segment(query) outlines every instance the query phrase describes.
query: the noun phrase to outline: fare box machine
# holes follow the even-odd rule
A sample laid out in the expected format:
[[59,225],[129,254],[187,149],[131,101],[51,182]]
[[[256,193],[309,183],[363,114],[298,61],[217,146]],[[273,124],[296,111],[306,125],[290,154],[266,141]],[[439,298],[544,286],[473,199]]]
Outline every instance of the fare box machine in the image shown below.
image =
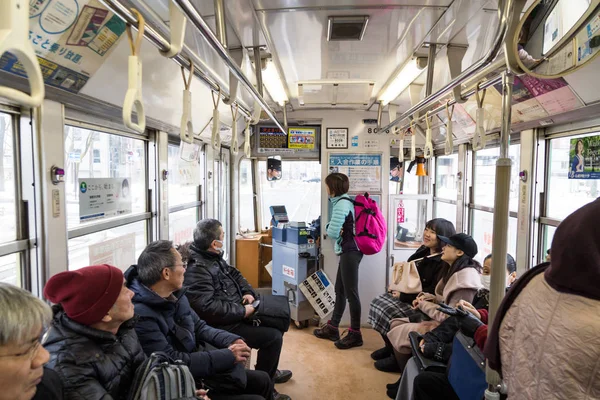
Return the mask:
[[308,327],[310,319],[314,316],[315,312],[310,303],[302,293],[299,285],[317,270],[317,248],[314,235],[305,222],[290,222],[286,211],[285,206],[270,206],[273,227],[272,232],[272,295],[284,295],[289,299],[291,316],[298,328]]

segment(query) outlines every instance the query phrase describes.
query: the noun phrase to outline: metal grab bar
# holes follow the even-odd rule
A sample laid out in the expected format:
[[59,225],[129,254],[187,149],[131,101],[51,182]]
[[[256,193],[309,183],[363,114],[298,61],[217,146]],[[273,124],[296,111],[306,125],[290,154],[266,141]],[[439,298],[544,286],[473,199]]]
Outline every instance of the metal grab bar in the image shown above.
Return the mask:
[[[382,127],[380,131],[386,131],[412,115],[423,111],[427,108],[435,104],[444,97],[452,92],[454,88],[464,83],[484,68],[491,64],[498,55],[504,43],[506,34],[512,21],[514,6],[517,2],[521,10],[524,5],[525,0],[498,0],[502,7],[499,13],[500,23],[496,32],[496,36],[491,48],[485,56],[466,70],[435,93],[427,97],[411,108],[386,126]],[[441,107],[439,112],[445,110],[445,105]],[[179,2],[184,0],[175,0]]]
[[274,112],[250,81],[215,35],[199,13],[189,0],[173,0],[182,10],[189,20],[217,53],[225,63],[230,70],[238,79],[265,111],[271,120],[285,133],[285,128],[277,119]]
[[[113,13],[135,28],[138,24],[137,17],[125,6],[118,0],[98,0],[103,4]],[[179,54],[172,58],[178,65],[190,70],[191,66],[188,60],[189,59],[197,66],[204,66],[205,64],[202,59],[186,45],[184,43],[183,48]],[[144,33],[144,37],[150,41],[160,52],[169,52],[171,46],[170,41],[166,39],[156,30],[151,26],[146,24]],[[207,85],[213,92],[219,92],[220,86],[217,82],[200,70],[200,68],[195,68],[194,75]],[[251,113],[248,109],[238,102],[240,112],[246,116],[251,117]],[[221,88],[220,95],[224,98],[229,97],[229,93]]]

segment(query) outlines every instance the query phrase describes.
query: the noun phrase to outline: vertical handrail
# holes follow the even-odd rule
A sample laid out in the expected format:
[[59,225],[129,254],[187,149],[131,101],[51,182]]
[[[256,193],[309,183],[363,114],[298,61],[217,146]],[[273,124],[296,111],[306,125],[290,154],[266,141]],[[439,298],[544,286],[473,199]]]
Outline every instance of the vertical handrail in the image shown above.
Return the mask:
[[199,13],[191,3],[190,0],[172,0],[176,2],[191,22],[224,62],[233,74],[237,77],[239,81],[260,105],[269,117],[281,130],[285,132],[284,126],[278,120],[273,110],[252,84],[248,78],[223,46]]

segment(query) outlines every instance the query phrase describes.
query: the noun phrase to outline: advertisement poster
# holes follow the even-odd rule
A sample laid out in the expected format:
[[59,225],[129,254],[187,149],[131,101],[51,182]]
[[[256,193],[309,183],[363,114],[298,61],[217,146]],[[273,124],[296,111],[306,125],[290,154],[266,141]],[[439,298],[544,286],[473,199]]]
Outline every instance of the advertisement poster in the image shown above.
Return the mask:
[[103,241],[89,246],[89,265],[96,265],[107,264],[115,266],[124,271],[131,265],[136,263],[135,251],[136,247],[135,241],[136,237],[136,233],[131,233],[112,239]]
[[287,135],[282,131],[278,128],[274,127],[259,127],[259,149],[285,149],[288,147],[287,142]]
[[598,47],[590,45],[591,41],[600,29],[600,12],[593,17],[593,19],[576,35],[577,51],[577,65],[581,65],[587,61],[598,51]]
[[131,196],[130,189],[130,178],[79,178],[79,206],[80,222],[86,222],[92,220],[124,215],[132,212]]
[[316,128],[288,128],[288,148],[293,149],[307,149],[312,150],[315,148],[316,136]]
[[555,79],[546,79],[542,80],[526,75],[519,77],[525,86],[534,97],[538,100],[541,105],[549,115],[553,115],[562,113],[582,107],[583,105],[563,78]]
[[321,319],[326,318],[333,310],[335,303],[335,291],[333,285],[325,273],[321,269],[313,274],[300,284],[300,289],[311,305],[318,314]]
[[600,136],[592,136],[588,137],[575,139],[571,139],[570,143],[569,162],[569,168],[568,179],[600,179]]
[[327,128],[327,138],[326,147],[329,149],[348,149],[348,128]]
[[[29,0],[29,38],[40,64],[44,82],[49,85],[77,94],[85,84],[104,62],[125,30],[125,22],[110,12],[97,0]],[[26,73],[23,66],[13,54],[5,53],[0,59],[0,69],[25,77]]]
[[350,192],[371,192],[380,193],[382,189],[382,158],[381,154],[330,154],[329,159],[329,173],[336,172],[342,173],[348,176],[350,183]]

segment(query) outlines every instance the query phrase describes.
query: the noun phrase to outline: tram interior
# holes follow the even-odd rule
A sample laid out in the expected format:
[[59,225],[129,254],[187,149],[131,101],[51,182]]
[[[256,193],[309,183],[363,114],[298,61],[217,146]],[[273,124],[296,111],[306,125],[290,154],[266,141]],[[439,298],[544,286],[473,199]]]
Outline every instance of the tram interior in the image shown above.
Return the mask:
[[[275,287],[277,240],[273,237],[271,206],[285,206],[289,220],[308,226],[319,217],[323,227],[313,265],[334,282],[339,260],[324,232],[332,208],[323,182],[330,172],[352,173],[350,194],[371,193],[388,223],[388,236],[383,251],[363,258],[358,272],[365,346],[343,353],[311,335],[316,324],[328,321],[312,309],[286,333],[281,363],[296,375],[278,389],[296,399],[385,398],[385,386],[399,376],[374,370],[368,354],[382,345],[379,334],[369,328],[368,313],[371,300],[387,290],[393,263],[406,260],[420,247],[426,221],[443,217],[473,237],[480,250],[474,259],[481,263],[494,250],[499,210],[507,210],[504,247],[516,260],[518,277],[545,259],[557,227],[570,213],[598,198],[598,152],[600,93],[596,72],[598,2],[594,0],[523,1],[465,0],[390,1],[236,0],[49,0],[30,2],[29,29],[22,38],[42,64],[43,101],[34,101],[40,85],[6,52],[0,60],[0,85],[33,95],[26,103],[0,90],[0,281],[23,287],[41,297],[44,284],[56,273],[108,262],[125,271],[150,242],[163,238],[181,244],[192,240],[197,221],[212,217],[223,223],[225,259],[265,294]],[[81,185],[83,181],[125,185],[129,199],[105,217],[93,216]],[[145,18],[145,36],[136,55],[141,66],[141,83],[131,78],[132,42],[127,40],[126,25],[139,29],[132,8]],[[124,100],[130,90],[138,90],[145,116],[133,105],[134,122],[124,126]],[[571,165],[578,139],[586,143],[585,178],[573,176]],[[505,193],[497,194],[497,160],[511,159],[510,180]],[[185,16],[183,45],[174,59],[163,55],[182,27],[179,16]],[[185,9],[193,9],[225,51],[219,51]],[[193,94],[190,105],[181,100],[184,88]],[[494,57],[476,70],[469,70],[495,51]],[[507,85],[512,95],[503,105]],[[346,310],[341,326],[351,321]],[[0,20],[11,29],[6,13]],[[185,82],[192,64],[195,75]],[[504,26],[501,18],[514,12]]]

